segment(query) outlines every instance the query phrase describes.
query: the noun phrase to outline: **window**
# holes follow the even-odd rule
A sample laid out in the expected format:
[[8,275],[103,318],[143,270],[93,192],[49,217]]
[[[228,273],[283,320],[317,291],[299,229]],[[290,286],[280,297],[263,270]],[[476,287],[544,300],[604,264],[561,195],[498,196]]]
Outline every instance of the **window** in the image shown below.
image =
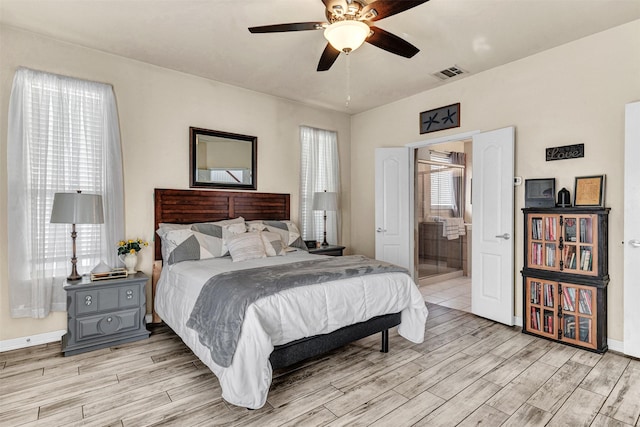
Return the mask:
[[[301,171],[300,194],[300,222],[301,232],[304,240],[323,241],[324,225],[323,212],[312,210],[314,193],[326,191],[339,193],[339,164],[336,132],[308,127],[301,125]],[[339,217],[338,212],[327,212],[327,241],[331,244],[338,244],[338,229]]]
[[454,204],[453,188],[452,187],[453,174],[452,169],[448,166],[452,163],[449,155],[445,153],[431,152],[430,154],[430,161],[440,163],[436,164],[431,163],[431,167],[430,182],[431,180],[430,193],[431,207],[435,209],[452,209]]
[[76,245],[79,274],[87,273],[102,260],[115,267],[117,263],[114,244],[123,236],[123,214],[122,165],[118,123],[112,86],[20,68],[14,78],[9,111],[8,156],[9,199],[8,208],[9,237],[13,261],[9,263],[11,310],[12,317],[46,317],[50,311],[66,311],[65,295],[61,285],[70,272],[71,242],[71,225],[53,224],[49,223],[54,193],[78,191],[102,195],[104,208],[105,225],[76,225],[77,236]]

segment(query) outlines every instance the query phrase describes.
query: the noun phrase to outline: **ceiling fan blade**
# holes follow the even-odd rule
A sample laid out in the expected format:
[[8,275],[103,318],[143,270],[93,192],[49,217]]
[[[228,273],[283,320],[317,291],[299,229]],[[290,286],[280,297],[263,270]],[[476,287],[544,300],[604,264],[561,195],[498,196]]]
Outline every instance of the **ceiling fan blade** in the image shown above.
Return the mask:
[[295,23],[279,24],[251,27],[248,28],[251,33],[267,33],[280,32],[299,31],[314,30],[323,29],[327,22],[304,22],[300,23]]
[[346,0],[322,0],[326,8],[328,13],[337,16],[341,16],[347,12],[348,4]]
[[372,33],[365,41],[377,47],[392,53],[408,58],[412,57],[419,52],[419,49],[410,43],[399,37],[380,28],[374,26],[370,26]]
[[360,15],[364,20],[371,21],[376,21],[402,12],[427,2],[429,0],[398,0],[394,1],[390,0],[377,0],[363,7]]
[[341,52],[331,46],[328,42],[321,56],[320,60],[318,64],[317,71],[325,71],[331,68],[331,67],[338,57]]

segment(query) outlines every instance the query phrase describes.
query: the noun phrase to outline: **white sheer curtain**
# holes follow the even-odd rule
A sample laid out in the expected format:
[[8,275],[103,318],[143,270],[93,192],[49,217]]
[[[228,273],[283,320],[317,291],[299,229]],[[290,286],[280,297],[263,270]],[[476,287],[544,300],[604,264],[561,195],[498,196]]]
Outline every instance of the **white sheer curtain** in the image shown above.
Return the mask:
[[124,222],[122,161],[118,117],[112,86],[27,69],[19,67],[14,78],[9,107],[7,164],[8,182],[8,264],[11,317],[45,318],[51,311],[66,311],[66,303],[62,283],[70,272],[71,244],[71,225],[49,223],[54,193],[80,190],[85,193],[100,194],[103,198],[105,223],[101,225],[77,225],[77,241],[78,273],[86,274],[102,260],[115,267],[117,263],[115,243],[123,238]]
[[[323,212],[312,210],[314,193],[326,191],[338,193],[338,200],[340,199],[339,158],[336,132],[308,127],[302,125],[300,129],[301,151],[300,212],[301,232],[304,240],[313,240],[322,241],[324,229]],[[327,241],[331,244],[338,244],[340,214],[339,210],[335,212],[327,212]]]

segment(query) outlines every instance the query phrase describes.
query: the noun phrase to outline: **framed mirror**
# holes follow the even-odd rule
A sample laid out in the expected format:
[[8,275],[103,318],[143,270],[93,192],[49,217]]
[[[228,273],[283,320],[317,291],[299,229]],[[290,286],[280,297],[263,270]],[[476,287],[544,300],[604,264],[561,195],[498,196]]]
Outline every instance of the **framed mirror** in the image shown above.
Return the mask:
[[229,188],[257,190],[256,178],[257,150],[257,137],[230,133],[219,131],[190,127],[190,187],[195,188],[203,187],[210,188]]

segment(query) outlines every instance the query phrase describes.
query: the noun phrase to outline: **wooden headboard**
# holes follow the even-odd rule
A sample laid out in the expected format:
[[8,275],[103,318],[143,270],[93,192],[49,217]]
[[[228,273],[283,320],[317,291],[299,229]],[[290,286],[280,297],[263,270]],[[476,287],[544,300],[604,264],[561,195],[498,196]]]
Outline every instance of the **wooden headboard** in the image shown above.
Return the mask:
[[[155,213],[154,226],[154,233],[160,223],[191,223],[215,221],[243,216],[246,220],[256,220],[260,219],[273,220],[290,220],[290,194],[196,190],[155,189],[154,196]],[[155,237],[155,260],[162,260],[160,239]]]

